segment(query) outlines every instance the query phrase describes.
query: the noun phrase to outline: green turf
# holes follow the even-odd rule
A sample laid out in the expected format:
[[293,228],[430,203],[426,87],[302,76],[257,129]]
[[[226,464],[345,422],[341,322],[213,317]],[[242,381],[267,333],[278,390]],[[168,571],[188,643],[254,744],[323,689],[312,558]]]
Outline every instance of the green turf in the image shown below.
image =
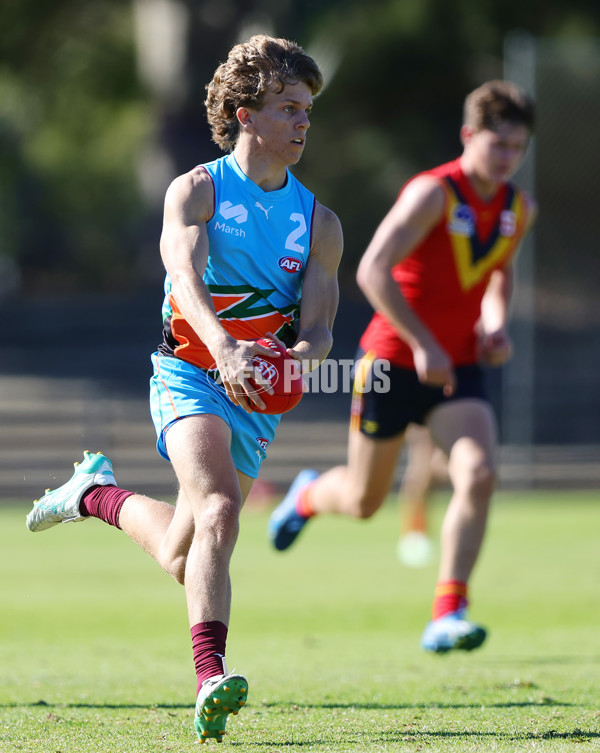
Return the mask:
[[[229,722],[224,748],[265,753],[398,751],[600,751],[600,507],[597,493],[538,493],[534,495],[498,495],[483,556],[472,582],[472,614],[490,629],[489,642],[477,652],[439,657],[422,654],[417,644],[428,615],[437,566],[411,571],[396,562],[397,509],[391,504],[370,522],[325,518],[312,522],[295,549],[283,554],[270,551],[265,540],[267,513],[246,511],[232,568],[234,603],[228,651],[228,663],[250,679],[249,705]],[[2,608],[0,612],[0,753],[113,753],[145,751],[199,751],[192,726],[195,685],[183,591],[122,534],[98,522],[65,525],[33,535],[24,528],[25,508],[0,508],[0,566],[2,574]],[[444,500],[438,499],[431,518],[438,529]],[[200,750],[216,748],[213,740]]]

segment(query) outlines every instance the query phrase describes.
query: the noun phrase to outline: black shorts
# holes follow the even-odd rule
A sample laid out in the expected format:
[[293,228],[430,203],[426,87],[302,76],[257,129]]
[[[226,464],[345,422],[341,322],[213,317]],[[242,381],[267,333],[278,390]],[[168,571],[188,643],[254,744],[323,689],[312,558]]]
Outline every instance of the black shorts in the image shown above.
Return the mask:
[[[404,432],[410,423],[425,424],[429,412],[438,405],[459,399],[474,398],[490,402],[485,388],[483,371],[478,364],[455,367],[457,385],[454,393],[450,396],[445,395],[442,387],[433,387],[420,383],[416,371],[379,362],[370,365],[370,373],[364,371],[361,376],[355,376],[355,391],[353,397],[351,426],[367,436],[375,438],[391,438]],[[362,393],[357,389],[359,380],[365,386]]]

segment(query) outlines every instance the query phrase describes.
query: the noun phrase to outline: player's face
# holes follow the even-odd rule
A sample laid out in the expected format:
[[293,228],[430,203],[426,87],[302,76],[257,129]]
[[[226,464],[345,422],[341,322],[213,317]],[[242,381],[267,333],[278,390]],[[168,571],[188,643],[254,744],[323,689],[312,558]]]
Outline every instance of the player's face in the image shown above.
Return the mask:
[[530,137],[529,129],[524,125],[503,121],[493,130],[484,129],[475,132],[465,127],[463,138],[465,149],[469,151],[470,161],[479,179],[487,183],[498,184],[510,179],[518,169],[524,158]]
[[263,152],[270,155],[274,160],[286,165],[292,165],[298,162],[305,148],[307,131],[310,126],[309,116],[313,103],[311,91],[305,83],[299,82],[295,84],[286,84],[282,91],[271,90],[266,93],[263,106],[260,110],[251,111],[251,116],[254,135]]

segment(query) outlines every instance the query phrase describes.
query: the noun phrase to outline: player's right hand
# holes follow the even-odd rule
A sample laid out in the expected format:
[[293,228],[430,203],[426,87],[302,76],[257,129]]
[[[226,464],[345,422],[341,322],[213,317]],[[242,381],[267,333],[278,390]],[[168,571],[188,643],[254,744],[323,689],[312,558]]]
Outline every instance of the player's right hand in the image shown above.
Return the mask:
[[481,363],[490,366],[500,366],[507,362],[512,356],[513,350],[511,340],[505,327],[494,332],[480,335],[478,342],[478,357]]
[[442,348],[437,345],[431,345],[427,347],[418,347],[414,349],[413,354],[416,372],[421,383],[434,387],[442,387],[445,395],[449,396],[453,394],[456,388],[456,376],[452,362],[448,355]]
[[[261,410],[266,406],[251,379],[257,376],[252,360],[256,355],[274,357],[275,353],[271,349],[252,340],[237,340],[230,338],[218,351],[212,354],[215,359],[215,365],[218,370],[222,384],[229,399],[248,413],[252,412],[254,405]],[[272,386],[267,386],[263,388],[268,392],[272,392]]]

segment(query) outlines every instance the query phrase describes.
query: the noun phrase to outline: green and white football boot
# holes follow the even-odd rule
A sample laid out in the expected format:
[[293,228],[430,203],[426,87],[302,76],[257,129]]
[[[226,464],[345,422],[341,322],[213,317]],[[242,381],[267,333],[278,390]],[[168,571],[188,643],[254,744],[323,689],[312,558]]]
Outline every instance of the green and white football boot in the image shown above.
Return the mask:
[[218,742],[222,742],[225,731],[226,720],[229,714],[237,715],[240,709],[245,705],[248,692],[248,684],[246,678],[238,674],[231,673],[214,676],[204,681],[198,694],[195,711],[194,727],[201,743],[204,743],[207,739],[214,738]]
[[26,521],[27,528],[33,532],[42,531],[62,522],[74,522],[87,519],[79,513],[80,502],[85,491],[94,485],[116,485],[110,460],[101,453],[92,453],[85,450],[83,461],[74,463],[75,470],[70,480],[55,490],[47,489],[41,499],[34,501],[34,507],[28,515]]

